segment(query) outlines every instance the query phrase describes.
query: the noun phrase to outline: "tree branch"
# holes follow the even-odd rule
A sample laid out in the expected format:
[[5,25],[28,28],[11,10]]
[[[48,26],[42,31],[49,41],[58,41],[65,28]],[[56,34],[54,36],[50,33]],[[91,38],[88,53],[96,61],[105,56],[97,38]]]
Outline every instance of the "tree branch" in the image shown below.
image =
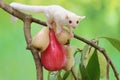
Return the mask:
[[110,72],[109,68],[109,66],[110,68],[109,63],[107,63],[106,70],[106,80],[109,80],[109,72]]
[[31,46],[30,47],[32,38],[31,35],[31,22],[33,21],[34,22],[38,22],[43,25],[45,24],[43,22],[33,18],[29,15],[23,13],[19,11],[14,9],[5,3],[1,0],[0,1],[0,7],[9,13],[15,16],[20,19],[24,22],[24,32],[25,38],[27,45],[27,50],[28,48],[31,52],[33,56],[36,68],[37,80],[43,80],[43,75],[42,66],[40,60],[40,58],[38,54],[38,51]]
[[[17,10],[13,8],[4,2],[2,1],[4,0],[0,0],[0,8],[1,8],[10,14],[18,18],[23,21],[24,21],[26,16],[28,16],[28,15]],[[41,25],[47,26],[45,22],[39,20],[32,17],[31,18],[31,22],[33,22],[37,23]]]
[[31,50],[33,56],[36,66],[37,74],[36,72],[37,76],[37,80],[43,80],[43,74],[41,62],[40,63],[39,51],[38,51],[31,46],[31,43],[32,39],[30,29],[31,31],[31,15],[30,17],[29,15],[25,17],[24,22],[24,33],[27,44],[27,49]]
[[[37,72],[37,80],[42,80],[42,75],[41,71],[42,72],[40,60],[38,53],[38,51],[32,47],[30,46],[31,40],[32,39],[30,35],[30,26],[31,22],[34,22],[44,26],[46,26],[46,23],[37,19],[34,18],[30,16],[19,11],[14,9],[5,3],[1,0],[0,1],[0,7],[7,12],[12,15],[20,19],[24,22],[24,26],[26,26],[24,28],[25,32],[25,36],[28,48],[29,49],[30,49],[33,55],[35,61]],[[75,38],[87,44],[88,44],[96,49],[102,53],[103,53],[103,54],[105,57],[107,61],[110,65],[112,68],[114,73],[117,80],[120,80],[118,74],[118,73],[116,69],[111,60],[104,49],[98,46],[92,42],[81,37],[77,35],[74,35],[74,39]],[[27,19],[26,17],[27,15]],[[29,37],[28,35],[29,33]],[[40,75],[41,77],[39,77]]]

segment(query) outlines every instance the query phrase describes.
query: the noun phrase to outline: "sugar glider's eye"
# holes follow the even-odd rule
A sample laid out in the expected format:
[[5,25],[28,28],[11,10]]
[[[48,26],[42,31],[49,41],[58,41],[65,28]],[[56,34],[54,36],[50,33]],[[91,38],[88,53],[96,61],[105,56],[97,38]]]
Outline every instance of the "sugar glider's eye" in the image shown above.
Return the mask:
[[77,25],[79,22],[80,21],[76,21]]
[[69,21],[70,25],[72,22],[70,19]]

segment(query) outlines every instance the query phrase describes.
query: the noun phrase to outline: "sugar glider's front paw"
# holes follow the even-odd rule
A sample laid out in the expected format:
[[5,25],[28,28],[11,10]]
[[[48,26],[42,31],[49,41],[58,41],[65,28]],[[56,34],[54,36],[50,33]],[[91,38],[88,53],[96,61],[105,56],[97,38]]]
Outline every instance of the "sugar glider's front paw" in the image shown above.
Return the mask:
[[56,34],[59,35],[64,31],[60,29],[56,29]]
[[71,38],[75,37],[74,36],[74,35],[71,31],[70,34]]
[[63,32],[61,31],[56,32],[57,35],[59,35]]
[[48,22],[47,21],[47,26],[51,29],[52,29],[52,25]]

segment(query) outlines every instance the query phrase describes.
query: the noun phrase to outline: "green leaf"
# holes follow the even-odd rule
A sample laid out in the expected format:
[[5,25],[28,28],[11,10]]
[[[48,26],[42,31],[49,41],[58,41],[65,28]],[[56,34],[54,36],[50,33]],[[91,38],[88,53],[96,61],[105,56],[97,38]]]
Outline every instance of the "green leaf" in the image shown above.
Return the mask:
[[61,72],[60,70],[57,74],[57,80],[62,80],[61,73]]
[[57,78],[56,73],[53,72],[49,72],[48,76],[48,80],[57,80]]
[[62,80],[61,74],[60,76],[61,71],[57,71],[59,72],[49,72],[48,79],[49,80]]
[[85,67],[82,63],[79,65],[80,73],[81,71],[82,80],[91,80],[87,71],[85,68]]
[[88,63],[86,69],[88,73],[91,80],[99,80],[100,78],[100,70],[99,63],[98,59],[97,50],[95,50]]
[[81,59],[80,60],[81,62],[79,66],[80,71],[82,79],[83,80],[91,80],[87,71],[84,65],[84,61],[85,57],[89,50],[90,46],[89,45],[85,45],[81,53]]
[[62,80],[66,80],[70,73],[70,71],[66,71],[64,75]]
[[81,53],[81,63],[84,64],[85,55],[88,53],[90,46],[89,45],[85,45]]
[[112,38],[106,37],[101,37],[104,38],[110,42],[119,52],[120,50],[120,40]]

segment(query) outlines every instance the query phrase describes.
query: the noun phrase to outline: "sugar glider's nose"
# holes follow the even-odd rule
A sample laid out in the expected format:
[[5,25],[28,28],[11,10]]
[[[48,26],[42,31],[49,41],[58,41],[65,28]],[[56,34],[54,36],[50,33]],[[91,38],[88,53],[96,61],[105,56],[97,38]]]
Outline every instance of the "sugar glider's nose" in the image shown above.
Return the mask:
[[75,29],[77,25],[72,25],[72,29],[73,27]]

